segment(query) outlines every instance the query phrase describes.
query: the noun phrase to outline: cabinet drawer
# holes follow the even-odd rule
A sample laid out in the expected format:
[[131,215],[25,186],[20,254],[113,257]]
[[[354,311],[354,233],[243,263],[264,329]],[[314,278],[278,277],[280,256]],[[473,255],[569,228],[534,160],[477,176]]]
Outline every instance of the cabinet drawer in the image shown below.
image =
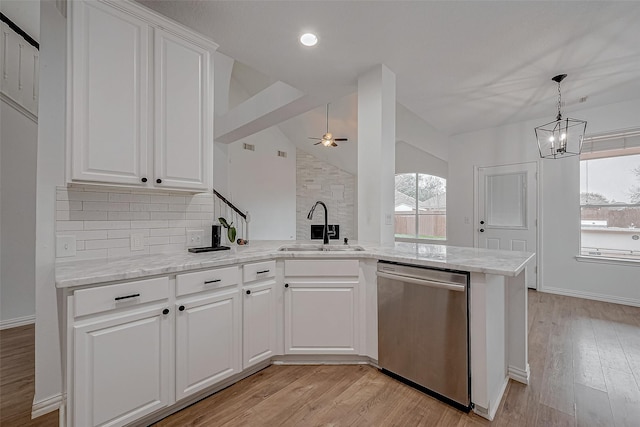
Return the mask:
[[111,310],[122,307],[126,307],[169,298],[169,281],[168,277],[161,277],[157,278],[87,289],[79,290],[74,293],[75,305],[74,316],[77,317]]
[[257,280],[275,277],[275,273],[276,265],[275,261],[267,261],[263,262],[248,264],[243,266],[243,282],[246,283],[251,282]]
[[285,260],[285,276],[290,277],[294,276],[303,277],[310,277],[353,276],[358,276],[359,272],[359,260]]
[[179,296],[238,284],[239,282],[239,270],[237,266],[232,267],[215,269],[199,272],[178,275],[176,278],[176,295]]

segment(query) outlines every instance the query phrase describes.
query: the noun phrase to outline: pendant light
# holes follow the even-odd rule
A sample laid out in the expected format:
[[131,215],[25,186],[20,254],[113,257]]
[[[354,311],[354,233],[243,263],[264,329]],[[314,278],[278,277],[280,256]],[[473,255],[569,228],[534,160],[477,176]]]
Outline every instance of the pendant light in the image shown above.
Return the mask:
[[541,158],[554,159],[572,156],[580,154],[581,150],[587,122],[582,120],[562,117],[561,110],[562,102],[561,97],[560,82],[568,76],[565,74],[561,74],[551,78],[558,84],[558,110],[556,120],[535,128],[537,141]]

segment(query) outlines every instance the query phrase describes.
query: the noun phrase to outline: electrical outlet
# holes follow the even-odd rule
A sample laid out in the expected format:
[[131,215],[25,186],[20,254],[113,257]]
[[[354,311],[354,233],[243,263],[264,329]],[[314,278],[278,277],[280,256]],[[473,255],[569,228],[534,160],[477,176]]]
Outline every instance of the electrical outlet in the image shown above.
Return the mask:
[[56,238],[56,257],[71,257],[76,255],[76,239],[75,235],[58,235]]
[[187,247],[200,247],[203,245],[204,241],[204,230],[196,229],[198,230],[188,230],[186,231],[187,239]]
[[385,225],[392,225],[392,215],[390,214],[386,214],[385,217]]
[[143,250],[144,248],[144,235],[141,233],[132,233],[130,236],[130,250],[132,251],[136,251]]

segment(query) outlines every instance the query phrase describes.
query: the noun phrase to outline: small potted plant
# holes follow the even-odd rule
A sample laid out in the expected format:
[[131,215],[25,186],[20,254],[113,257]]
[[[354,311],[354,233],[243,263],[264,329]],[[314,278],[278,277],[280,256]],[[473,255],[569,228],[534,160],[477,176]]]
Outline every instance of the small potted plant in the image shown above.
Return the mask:
[[222,226],[226,229],[227,229],[227,236],[230,244],[231,244],[235,243],[236,233],[236,228],[231,225],[233,225],[233,221],[229,223],[227,222],[225,218],[221,217],[218,220]]

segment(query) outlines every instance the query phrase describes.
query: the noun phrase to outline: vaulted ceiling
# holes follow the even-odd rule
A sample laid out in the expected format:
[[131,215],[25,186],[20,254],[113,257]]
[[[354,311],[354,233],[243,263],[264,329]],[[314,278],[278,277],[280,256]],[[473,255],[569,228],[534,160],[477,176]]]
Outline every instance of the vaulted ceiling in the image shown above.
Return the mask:
[[[197,0],[165,1],[139,0],[143,4],[208,36],[220,45],[219,51],[259,71],[273,80],[280,80],[309,94],[338,99],[356,90],[357,76],[382,62],[397,74],[397,100],[440,132],[451,135],[534,118],[553,119],[558,90],[550,78],[563,72],[569,75],[562,85],[566,113],[640,97],[640,2],[544,1],[211,1]],[[299,35],[307,31],[315,32],[320,40],[317,46],[305,49],[298,41]],[[304,129],[304,137],[320,133],[321,129]],[[583,104],[577,100],[587,98]]]

